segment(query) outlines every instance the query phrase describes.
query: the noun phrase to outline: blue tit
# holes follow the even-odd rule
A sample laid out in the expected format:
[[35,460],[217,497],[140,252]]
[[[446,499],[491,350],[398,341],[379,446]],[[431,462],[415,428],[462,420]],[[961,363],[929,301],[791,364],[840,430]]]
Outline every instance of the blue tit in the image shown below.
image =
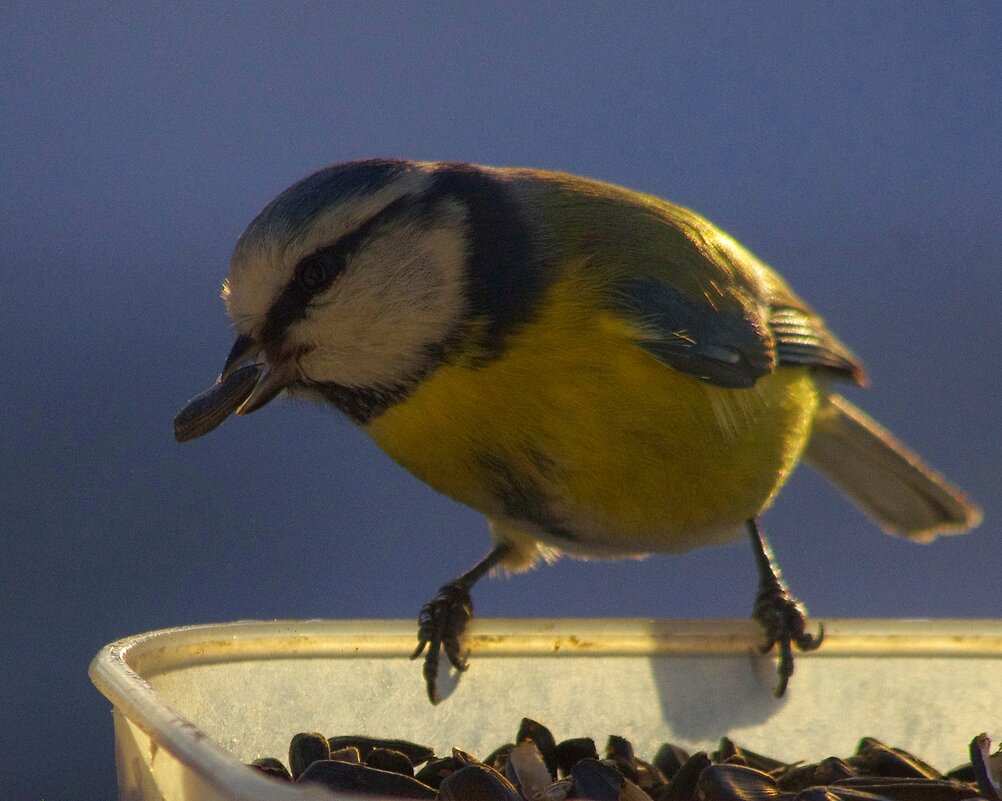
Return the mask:
[[237,242],[222,295],[237,336],[217,385],[188,408],[178,439],[203,435],[229,414],[254,412],[282,393],[329,403],[364,429],[394,460],[436,490],[485,514],[494,546],[482,561],[447,585],[420,611],[417,656],[427,647],[423,673],[433,703],[440,652],[464,670],[460,637],[472,614],[471,587],[494,567],[516,572],[559,554],[608,558],[683,551],[750,536],[761,575],[753,615],[764,626],[766,651],[779,646],[779,695],[793,671],[793,648],[814,649],[822,636],[807,632],[805,608],[788,591],[756,522],[803,456],[887,531],[921,542],[977,525],[981,513],[964,495],[831,387],[839,381],[866,382],[860,361],[772,269],[705,218],[659,198],[585,178],[539,170],[371,159],[324,168],[286,189],[255,218]]

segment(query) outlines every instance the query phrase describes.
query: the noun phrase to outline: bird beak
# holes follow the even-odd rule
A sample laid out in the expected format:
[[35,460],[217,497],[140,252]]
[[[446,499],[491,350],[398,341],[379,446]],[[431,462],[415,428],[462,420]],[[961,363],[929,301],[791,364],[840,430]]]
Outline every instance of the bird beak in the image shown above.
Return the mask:
[[[237,415],[245,415],[260,409],[279,394],[297,378],[297,372],[293,364],[282,364],[280,365],[271,365],[259,380],[250,394],[236,410]],[[262,348],[256,340],[246,335],[241,335],[236,340],[224,364],[218,381],[225,381],[244,363],[258,356]]]
[[261,351],[261,347],[251,336],[241,335],[235,341],[227,357],[218,381],[226,381],[241,364],[255,357]]
[[240,336],[235,342],[225,362],[220,376],[212,386],[188,402],[174,418],[174,435],[178,442],[184,442],[203,436],[218,426],[233,412],[244,415],[261,408],[300,377],[294,360],[275,365],[267,365],[254,361],[263,349],[252,337]]
[[294,365],[284,364],[276,366],[271,366],[260,379],[248,398],[242,403],[236,411],[238,415],[245,415],[256,411],[264,406],[295,381],[298,375]]

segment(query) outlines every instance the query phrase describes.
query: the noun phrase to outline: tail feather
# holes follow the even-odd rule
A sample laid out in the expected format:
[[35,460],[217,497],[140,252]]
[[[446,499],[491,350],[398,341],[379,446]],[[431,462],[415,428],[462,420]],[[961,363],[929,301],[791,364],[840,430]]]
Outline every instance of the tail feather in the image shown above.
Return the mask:
[[829,394],[815,418],[813,431],[806,453],[807,461],[819,470],[887,531],[921,542],[931,541],[939,534],[961,533],[979,524],[983,513],[961,491],[921,461],[919,457],[890,433],[843,397]]

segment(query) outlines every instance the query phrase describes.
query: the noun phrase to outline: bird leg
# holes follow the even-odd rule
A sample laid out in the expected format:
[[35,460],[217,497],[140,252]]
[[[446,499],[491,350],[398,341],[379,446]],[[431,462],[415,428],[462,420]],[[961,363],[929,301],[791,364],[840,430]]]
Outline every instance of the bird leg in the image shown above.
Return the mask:
[[415,659],[427,648],[423,668],[428,696],[432,704],[437,704],[441,700],[436,687],[439,665],[439,656],[443,649],[451,664],[458,670],[463,672],[469,665],[460,652],[460,638],[473,615],[473,607],[470,591],[474,584],[500,562],[510,552],[510,545],[500,542],[476,565],[452,581],[442,586],[432,600],[423,607],[419,615],[418,645],[410,658]]
[[777,698],[783,696],[794,670],[793,645],[803,652],[817,649],[823,640],[824,630],[822,624],[816,636],[805,630],[807,620],[806,609],[791,593],[782,579],[781,572],[775,562],[771,548],[759,529],[757,522],[753,517],[747,523],[754,550],[759,574],[759,585],[752,616],[763,627],[767,640],[760,650],[764,655],[778,644],[779,648],[778,682],[773,692]]

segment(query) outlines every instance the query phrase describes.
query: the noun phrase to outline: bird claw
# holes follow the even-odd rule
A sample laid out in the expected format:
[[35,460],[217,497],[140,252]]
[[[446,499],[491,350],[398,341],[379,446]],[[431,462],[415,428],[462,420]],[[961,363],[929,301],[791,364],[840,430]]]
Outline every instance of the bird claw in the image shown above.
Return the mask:
[[465,671],[469,666],[461,651],[460,639],[473,615],[472,599],[466,583],[457,580],[443,586],[432,600],[423,607],[419,615],[418,644],[410,659],[416,659],[427,649],[424,660],[423,673],[430,702],[435,705],[441,701],[437,688],[440,654],[444,652],[449,661],[456,670]]
[[794,598],[782,583],[777,580],[762,586],[756,598],[753,615],[765,631],[766,643],[759,648],[761,654],[766,654],[779,645],[778,683],[772,692],[778,698],[784,695],[794,670],[793,646],[803,652],[813,651],[820,647],[824,637],[824,626],[820,624],[817,636],[806,630],[807,614],[803,605]]

